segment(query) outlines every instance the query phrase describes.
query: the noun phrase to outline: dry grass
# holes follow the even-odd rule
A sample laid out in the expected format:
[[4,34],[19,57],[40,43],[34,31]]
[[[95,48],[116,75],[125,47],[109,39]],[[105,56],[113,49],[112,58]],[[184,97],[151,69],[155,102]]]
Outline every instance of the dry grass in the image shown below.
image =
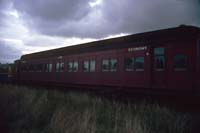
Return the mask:
[[[33,88],[21,86],[4,85],[0,85],[0,114],[3,116],[0,116],[0,126],[6,130],[11,132],[22,133],[69,133],[186,133],[190,131],[189,120],[189,115],[175,112],[166,108],[162,108],[157,105],[148,105],[144,103],[138,104],[137,105],[133,104],[125,105],[126,104],[112,103],[107,100],[98,98],[94,98],[82,93],[65,93],[53,90],[38,90],[38,88]],[[1,124],[1,121],[4,121],[4,124]]]

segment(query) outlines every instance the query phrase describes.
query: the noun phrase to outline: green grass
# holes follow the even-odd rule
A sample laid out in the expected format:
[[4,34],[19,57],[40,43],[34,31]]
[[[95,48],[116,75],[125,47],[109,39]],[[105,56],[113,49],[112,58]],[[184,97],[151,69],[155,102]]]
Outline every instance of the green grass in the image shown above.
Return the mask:
[[89,96],[86,94],[71,92],[66,93],[53,90],[47,90],[43,89],[33,88],[22,86],[0,85],[0,126],[6,130],[9,129],[10,132],[15,133],[188,133],[190,129],[189,121],[190,117],[188,114],[179,113],[157,105],[149,105],[144,103],[132,104],[125,104],[113,102],[100,98],[96,98]]

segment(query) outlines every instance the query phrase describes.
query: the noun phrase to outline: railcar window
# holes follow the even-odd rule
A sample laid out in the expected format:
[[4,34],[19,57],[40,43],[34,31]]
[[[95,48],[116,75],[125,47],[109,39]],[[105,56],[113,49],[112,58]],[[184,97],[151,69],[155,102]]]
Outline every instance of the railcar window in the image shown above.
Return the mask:
[[95,72],[96,65],[96,61],[95,60],[91,60],[90,63],[90,72]]
[[61,62],[60,65],[60,72],[63,72],[64,70],[64,62]]
[[117,59],[110,59],[110,71],[117,71]]
[[164,70],[165,63],[164,52],[164,48],[155,48],[154,51],[154,66],[157,71]]
[[36,65],[32,64],[32,72],[36,71],[35,70],[35,66]]
[[29,66],[29,72],[32,72],[33,70],[33,65],[31,63]]
[[59,72],[60,70],[60,63],[56,63],[56,72]]
[[28,72],[32,72],[32,65],[30,63],[28,67]]
[[135,70],[138,71],[144,71],[144,57],[136,57],[135,60]]
[[27,69],[27,72],[29,72],[29,64],[27,64],[27,68],[26,66]]
[[42,72],[46,72],[46,64],[42,64]]
[[29,68],[29,71],[32,72],[33,72],[33,65],[31,64]]
[[52,67],[54,66],[50,63],[48,67],[49,70],[47,71],[52,72]]
[[31,72],[31,64],[29,64],[28,67],[28,72]]
[[39,68],[37,64],[35,64],[35,72],[38,72],[39,70]]
[[64,70],[64,63],[62,62],[57,62],[56,65],[56,72],[63,72]]
[[108,59],[104,59],[102,62],[102,71],[105,72],[105,71],[109,71],[109,60]]
[[75,61],[73,65],[73,72],[78,72],[78,61]]
[[95,60],[91,60],[89,61],[84,61],[83,66],[83,71],[86,72],[95,72],[96,65],[96,61]]
[[68,62],[68,72],[73,72],[73,62]]
[[102,62],[102,71],[104,72],[109,71],[113,72],[117,71],[117,67],[118,63],[117,65],[117,59],[103,59]]
[[174,70],[177,71],[183,71],[187,69],[187,56],[182,54],[178,54],[180,55],[176,55],[174,58]]
[[26,65],[24,63],[21,67],[22,72],[26,72]]
[[89,72],[89,61],[84,61],[83,66],[83,71],[85,72]]
[[36,66],[36,72],[40,72],[40,65],[38,63]]
[[49,68],[49,64],[45,64],[45,72],[48,72]]
[[164,55],[164,48],[154,48],[154,55]]
[[38,66],[38,71],[41,72],[42,72],[43,68],[43,66],[44,65],[40,64]]
[[126,57],[124,61],[125,66],[125,70],[128,71],[133,71],[134,69],[134,57]]

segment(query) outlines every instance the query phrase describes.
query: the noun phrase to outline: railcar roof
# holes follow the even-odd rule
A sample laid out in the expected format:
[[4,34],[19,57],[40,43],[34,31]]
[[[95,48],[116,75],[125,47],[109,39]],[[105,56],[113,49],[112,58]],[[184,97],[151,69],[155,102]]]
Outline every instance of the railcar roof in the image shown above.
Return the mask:
[[30,54],[23,55],[20,60],[30,60],[46,58],[62,56],[67,55],[84,53],[88,52],[92,52],[105,50],[123,48],[132,46],[136,45],[137,46],[147,44],[151,45],[150,44],[150,42],[159,42],[164,40],[175,39],[182,39],[186,37],[193,37],[199,33],[200,33],[200,29],[198,27],[181,25],[181,26],[173,28],[159,30],[141,33],[126,36],[114,38],[103,40],[80,44],[66,47],[49,50]]

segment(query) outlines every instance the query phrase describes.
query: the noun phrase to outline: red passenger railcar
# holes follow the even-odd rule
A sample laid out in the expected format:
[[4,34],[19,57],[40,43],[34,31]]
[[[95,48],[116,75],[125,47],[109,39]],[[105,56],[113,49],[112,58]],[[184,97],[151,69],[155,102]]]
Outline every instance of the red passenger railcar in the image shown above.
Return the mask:
[[170,91],[192,92],[200,91],[200,29],[192,26],[179,26],[179,27],[131,35],[117,38],[104,40],[83,44],[36,53],[35,53],[22,56],[16,67],[18,68],[17,77],[17,81],[29,82],[57,84],[69,86],[71,85],[84,86],[100,86],[118,88],[123,89],[127,88],[134,90],[152,91],[154,90],[163,92]]

